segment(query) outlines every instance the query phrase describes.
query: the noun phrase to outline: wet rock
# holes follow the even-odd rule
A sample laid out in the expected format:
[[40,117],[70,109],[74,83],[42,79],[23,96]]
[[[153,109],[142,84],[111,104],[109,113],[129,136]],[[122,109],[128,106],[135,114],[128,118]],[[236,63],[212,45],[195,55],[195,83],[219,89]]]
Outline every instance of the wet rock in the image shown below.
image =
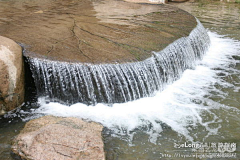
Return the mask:
[[45,116],[38,119],[32,120],[27,123],[24,128],[17,137],[13,141],[12,151],[23,159],[32,160],[79,160],[101,160],[105,159],[105,156],[103,148],[104,144],[103,144],[101,132],[103,128],[101,125],[94,122],[86,122],[80,119],[76,118],[66,118],[50,116]]
[[23,66],[22,49],[19,45],[12,40],[4,37],[0,36],[0,115],[2,115],[9,111],[13,110],[14,109],[22,104],[24,100],[24,70]]
[[[60,61],[97,64],[112,63],[121,63],[141,61],[153,56],[153,51],[160,51],[176,40],[182,37],[187,37],[189,34],[197,25],[196,20],[192,15],[180,9],[168,5],[158,4],[146,4],[144,0],[131,0],[139,3],[133,3],[116,0],[109,0],[95,1],[89,0],[73,1],[51,0],[46,1],[32,0],[24,0],[20,1],[0,1],[0,34],[8,37],[26,45],[27,52],[24,55],[31,58],[35,57]],[[153,2],[160,2],[157,0],[150,0]]]

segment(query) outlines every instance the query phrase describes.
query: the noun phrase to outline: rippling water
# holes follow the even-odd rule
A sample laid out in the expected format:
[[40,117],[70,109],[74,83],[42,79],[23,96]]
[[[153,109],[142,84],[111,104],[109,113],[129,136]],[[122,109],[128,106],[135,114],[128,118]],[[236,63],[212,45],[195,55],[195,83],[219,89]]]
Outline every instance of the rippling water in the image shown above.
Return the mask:
[[[9,153],[10,144],[9,140],[14,136],[23,125],[22,120],[27,120],[45,114],[49,114],[65,116],[75,116],[90,119],[102,123],[106,128],[104,132],[106,154],[108,159],[133,160],[137,159],[141,160],[172,159],[186,159],[178,156],[191,155],[196,153],[192,148],[175,146],[186,143],[191,144],[192,142],[207,143],[226,143],[237,144],[237,148],[235,152],[239,159],[240,153],[240,84],[240,15],[240,5],[215,2],[210,4],[203,2],[200,3],[193,3],[175,4],[188,11],[200,19],[204,26],[209,29],[208,33],[211,39],[211,47],[202,61],[199,61],[197,66],[191,70],[186,70],[180,79],[168,87],[163,91],[158,93],[153,97],[144,98],[139,100],[122,104],[115,104],[111,108],[100,104],[94,107],[88,107],[82,104],[75,104],[69,107],[56,103],[45,103],[44,99],[39,99],[40,108],[29,110],[22,110],[16,114],[9,114],[9,116],[1,120],[0,135],[0,159],[11,159]],[[29,105],[35,108],[33,103]]]
[[187,11],[195,16],[202,22],[204,26],[210,30],[219,33],[217,34],[225,35],[232,38],[239,40],[240,38],[240,4],[238,3],[231,3],[217,2],[213,2],[209,3],[208,1],[204,0],[200,0],[200,2],[192,3],[183,3],[175,4],[173,5]]

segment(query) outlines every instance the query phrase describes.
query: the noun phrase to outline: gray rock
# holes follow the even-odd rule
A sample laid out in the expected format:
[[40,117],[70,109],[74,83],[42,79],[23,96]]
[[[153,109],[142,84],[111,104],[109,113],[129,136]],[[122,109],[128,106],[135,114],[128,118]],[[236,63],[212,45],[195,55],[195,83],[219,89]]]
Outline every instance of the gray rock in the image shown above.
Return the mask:
[[16,43],[13,40],[0,36],[0,115],[2,115],[9,111],[10,111],[21,105],[24,101],[24,71],[22,53],[22,48]]
[[12,148],[12,151],[23,159],[32,160],[79,160],[77,159],[86,160],[101,160],[105,159],[105,154],[103,149],[104,145],[102,139],[101,132],[103,128],[100,124],[93,122],[86,122],[80,119],[76,118],[66,118],[50,116],[45,116],[38,119],[32,120],[27,123],[24,128],[20,133],[14,140]]

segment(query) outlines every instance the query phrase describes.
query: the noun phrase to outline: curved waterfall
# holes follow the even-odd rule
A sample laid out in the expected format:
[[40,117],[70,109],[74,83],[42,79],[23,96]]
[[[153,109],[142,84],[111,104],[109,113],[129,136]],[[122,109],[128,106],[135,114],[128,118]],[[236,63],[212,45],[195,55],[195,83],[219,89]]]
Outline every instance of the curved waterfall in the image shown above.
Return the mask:
[[175,41],[169,45],[163,50],[158,52],[153,52],[153,56],[143,61],[120,64],[102,64],[96,65],[92,64],[72,63],[53,61],[45,59],[33,58],[28,58],[37,90],[38,96],[44,96],[51,101],[60,101],[69,104],[80,102],[90,105],[94,105],[97,103],[105,103],[109,104],[126,102],[153,95],[155,91],[163,90],[167,84],[171,83],[179,78],[185,69],[194,67],[197,60],[200,60],[210,45],[210,41],[205,29],[197,19],[198,23],[196,27],[188,37],[183,37]]

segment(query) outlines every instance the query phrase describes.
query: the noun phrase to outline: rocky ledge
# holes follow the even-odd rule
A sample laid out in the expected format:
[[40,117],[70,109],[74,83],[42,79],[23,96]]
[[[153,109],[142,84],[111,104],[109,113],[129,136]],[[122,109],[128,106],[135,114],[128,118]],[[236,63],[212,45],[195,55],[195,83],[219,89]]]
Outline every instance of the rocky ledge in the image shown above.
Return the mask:
[[14,0],[12,1],[0,1],[0,35],[6,36],[16,41],[24,44],[26,49],[25,56],[46,58],[47,59],[62,61],[70,61],[99,64],[100,63],[118,63],[138,61],[144,60],[152,56],[152,51],[160,51],[168,45],[179,38],[188,36],[191,31],[196,27],[196,21],[194,17],[186,12],[177,8],[168,5],[160,4],[146,4],[145,1],[138,1],[143,3],[133,3],[116,0],[75,0],[71,1],[51,0],[46,0],[42,1],[36,0],[24,0],[18,1]]
[[17,137],[13,141],[12,151],[22,159],[31,160],[64,160],[101,160],[105,159],[105,154],[103,149],[104,145],[102,139],[101,132],[103,128],[100,124],[93,122],[86,122],[80,119],[76,118],[66,118],[50,116],[46,116],[27,122],[24,128]]

